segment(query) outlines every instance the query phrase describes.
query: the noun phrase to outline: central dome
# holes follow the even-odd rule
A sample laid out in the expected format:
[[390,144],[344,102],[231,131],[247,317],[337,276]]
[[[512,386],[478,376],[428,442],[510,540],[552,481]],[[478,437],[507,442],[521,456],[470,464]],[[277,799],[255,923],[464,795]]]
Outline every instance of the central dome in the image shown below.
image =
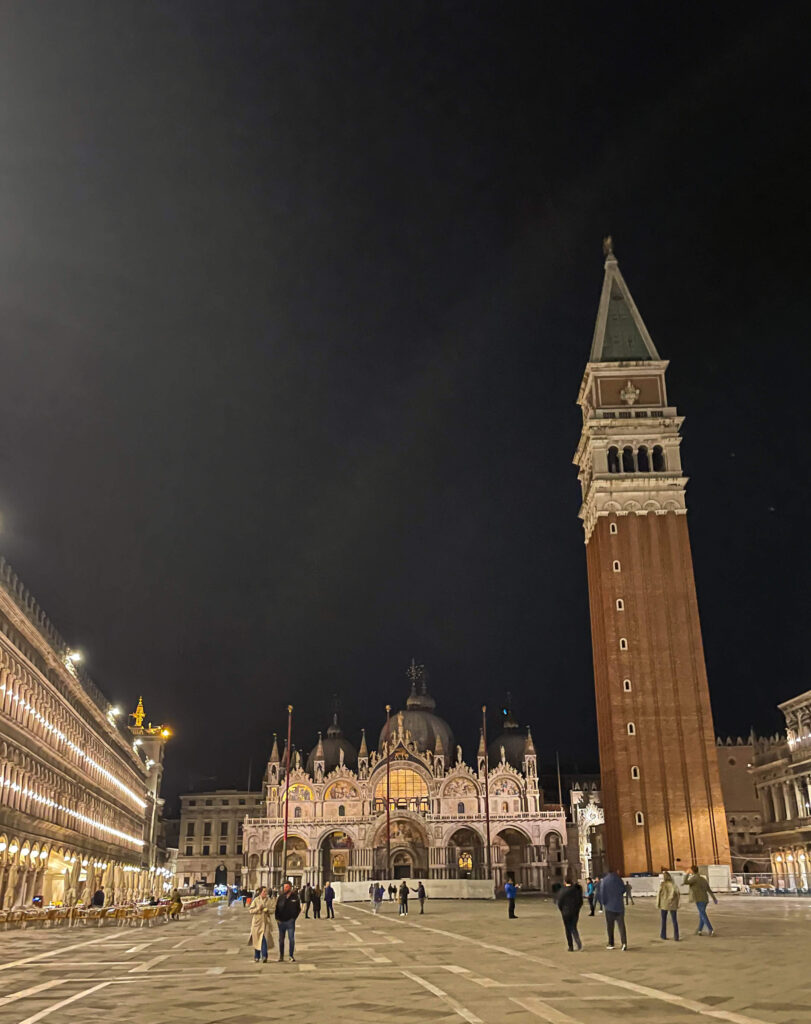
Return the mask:
[[[409,732],[419,751],[424,752],[428,751],[435,752],[438,739],[447,758],[454,750],[454,737],[449,724],[433,712],[437,704],[428,692],[424,666],[417,666],[413,661],[407,675],[411,681],[411,690],[404,709],[391,716],[390,725],[392,736],[396,735],[401,719],[403,730]],[[384,723],[379,736],[378,750],[382,752],[386,739],[387,728]]]

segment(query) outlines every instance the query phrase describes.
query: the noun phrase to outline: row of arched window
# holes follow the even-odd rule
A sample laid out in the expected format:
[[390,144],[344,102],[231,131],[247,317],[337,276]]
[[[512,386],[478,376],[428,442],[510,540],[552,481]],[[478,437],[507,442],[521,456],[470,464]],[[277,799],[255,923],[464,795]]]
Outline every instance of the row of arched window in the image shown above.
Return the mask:
[[621,450],[616,446],[611,446],[608,450],[607,457],[609,473],[660,472],[664,472],[666,468],[665,454],[661,445],[656,445],[651,449],[644,445],[640,445],[636,450],[628,444]]

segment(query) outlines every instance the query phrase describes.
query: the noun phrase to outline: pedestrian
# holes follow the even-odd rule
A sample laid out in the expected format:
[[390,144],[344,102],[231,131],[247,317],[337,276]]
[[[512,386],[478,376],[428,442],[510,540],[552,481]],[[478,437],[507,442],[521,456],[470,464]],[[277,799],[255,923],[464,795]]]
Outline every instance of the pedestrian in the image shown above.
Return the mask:
[[398,902],[399,904],[398,917],[404,916],[408,916],[408,900],[409,888],[405,880],[403,880],[398,891]]
[[602,914],[604,910],[600,895],[600,883],[602,879],[598,875],[594,880],[595,890],[594,888],[595,903],[597,904],[599,913]]
[[369,898],[371,903],[374,903],[375,895],[377,887],[377,883],[372,882],[369,887],[368,892]]
[[397,889],[392,881],[388,887],[389,901],[393,901],[395,896],[397,893]]
[[505,895],[508,901],[508,919],[516,919],[515,909],[516,887],[512,875],[509,875],[504,886]]
[[632,906],[634,903],[632,892],[632,885],[629,879],[625,883],[625,890],[624,894],[625,898],[625,905],[628,906],[630,902]]
[[105,896],[104,887],[100,886],[94,893],[92,899],[92,906],[97,907],[104,907],[105,903]]
[[309,918],[309,913],[312,901],[312,887],[308,881],[303,888],[301,895],[301,900],[305,909],[305,918]]
[[314,919],[320,919],[321,905],[322,894],[321,891],[320,886],[316,885],[316,887],[311,890],[311,902]]
[[677,912],[680,900],[680,892],[668,871],[662,868],[662,878],[657,897],[657,905],[661,915],[661,926],[660,939],[667,940],[667,916],[670,912],[675,941],[679,942],[679,930],[677,916]]
[[174,888],[171,893],[170,897],[169,914],[170,919],[179,920],[179,917],[182,910],[182,901],[178,889]]
[[577,926],[579,915],[583,902],[583,891],[581,885],[577,882],[572,883],[567,882],[557,895],[556,902],[562,918],[569,951],[574,951],[573,941],[577,945],[577,952],[583,949]]
[[587,878],[586,895],[590,910],[589,912],[589,916],[594,916],[595,886],[595,881],[591,878]]
[[373,897],[372,912],[376,915],[385,897],[385,890],[383,886],[379,884],[380,885],[375,886],[375,891]]
[[250,909],[251,921],[250,941],[254,949],[254,962],[259,963],[268,963],[268,950],[273,948],[273,938],[271,920],[271,906],[266,887],[260,886],[252,898]]
[[324,899],[326,907],[326,913],[327,919],[335,917],[333,908],[333,904],[335,897],[335,892],[330,882],[327,882],[324,891]]
[[277,899],[274,914],[278,925],[279,945],[279,962],[284,961],[285,935],[288,938],[290,961],[295,962],[295,923],[301,911],[301,904],[299,896],[292,888],[291,884],[287,882],[282,886],[282,891]]
[[623,899],[625,891],[625,883],[617,871],[609,871],[600,881],[597,891],[598,899],[605,911],[608,939],[607,949],[614,950],[614,936],[615,924],[618,926],[622,951],[627,950],[627,936],[626,932]]
[[423,881],[419,881],[417,889],[413,890],[417,893],[418,900],[420,905],[420,914],[424,914],[424,905],[426,897],[426,893],[425,888],[422,882]]
[[710,897],[717,906],[718,901],[710,886],[708,879],[699,873],[697,865],[692,865],[689,872],[684,879],[684,883],[690,888],[690,901],[696,905],[699,917],[699,923],[696,934],[701,935],[706,924],[709,936],[714,935],[714,929],[708,917],[706,910]]

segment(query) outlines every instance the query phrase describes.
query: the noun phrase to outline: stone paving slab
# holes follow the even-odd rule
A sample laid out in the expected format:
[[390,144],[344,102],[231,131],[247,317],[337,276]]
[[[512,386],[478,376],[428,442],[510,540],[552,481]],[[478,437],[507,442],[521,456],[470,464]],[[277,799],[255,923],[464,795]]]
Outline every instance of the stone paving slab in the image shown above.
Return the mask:
[[362,904],[339,905],[336,920],[299,920],[295,963],[254,965],[248,943],[249,915],[240,904],[209,909],[188,920],[146,928],[26,930],[0,933],[0,1024],[111,1024],[256,1024],[260,1022],[320,1020],[358,1024],[460,1023],[635,1024],[810,1024],[811,986],[808,969],[811,946],[811,908],[804,901],[729,897],[710,912],[718,934],[712,938],[695,936],[695,910],[688,905],[679,913],[683,941],[677,944],[658,939],[658,912],[649,900],[628,909],[629,951],[607,951],[603,917],[580,917],[584,952],[568,954],[558,913],[548,900],[526,898],[519,902],[517,921],[508,921],[504,903],[428,901],[426,913],[398,919],[395,905],[385,905],[376,917]]

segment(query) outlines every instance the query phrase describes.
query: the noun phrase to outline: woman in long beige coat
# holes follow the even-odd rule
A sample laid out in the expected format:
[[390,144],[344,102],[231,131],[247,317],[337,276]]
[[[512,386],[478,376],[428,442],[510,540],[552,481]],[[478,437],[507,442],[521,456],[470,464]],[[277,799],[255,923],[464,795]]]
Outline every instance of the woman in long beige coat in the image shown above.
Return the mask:
[[661,928],[660,939],[667,940],[667,916],[669,912],[672,921],[675,941],[679,941],[679,932],[677,916],[677,911],[680,900],[680,894],[679,889],[667,870],[662,871],[663,878],[657,896],[657,905],[661,914]]
[[249,909],[251,916],[251,933],[250,940],[254,948],[254,959],[257,964],[261,960],[265,964],[268,960],[268,950],[274,948],[273,937],[273,913],[266,887],[260,887],[254,895]]

